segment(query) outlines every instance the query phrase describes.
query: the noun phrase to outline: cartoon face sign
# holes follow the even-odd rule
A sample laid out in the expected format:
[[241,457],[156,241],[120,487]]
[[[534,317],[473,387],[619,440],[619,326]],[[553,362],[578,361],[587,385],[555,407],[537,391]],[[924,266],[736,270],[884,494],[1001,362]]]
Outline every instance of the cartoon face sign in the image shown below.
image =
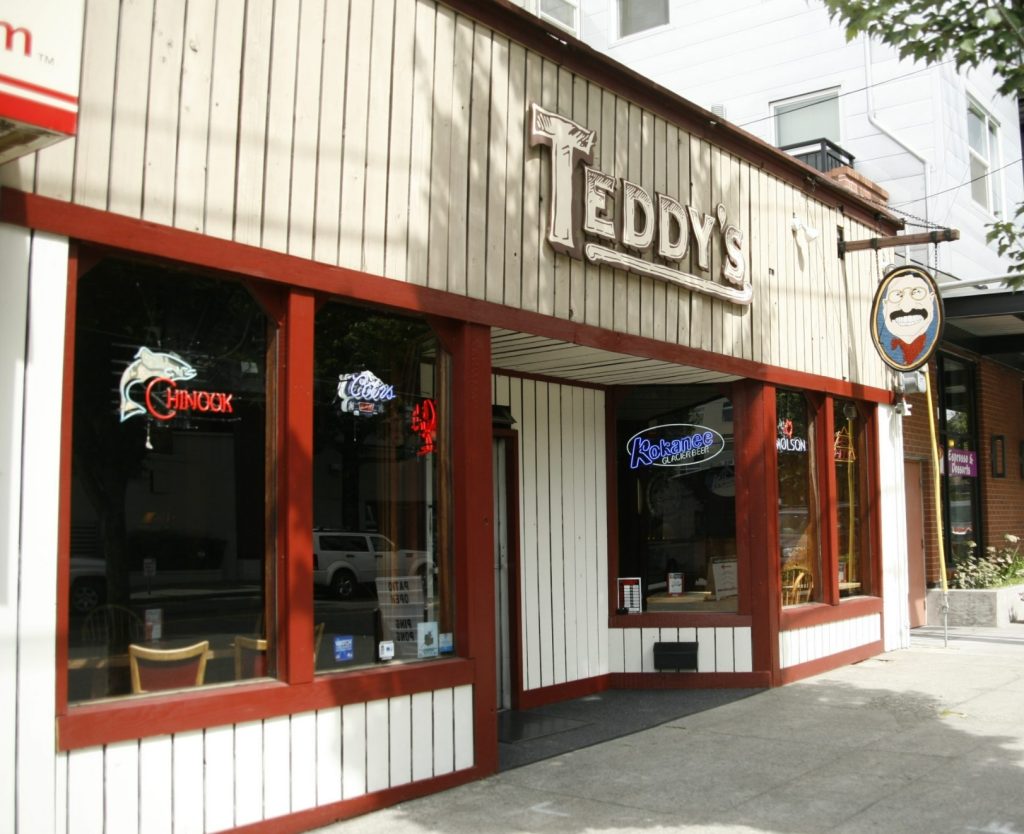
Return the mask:
[[943,321],[942,305],[937,288],[931,276],[923,270],[912,266],[895,269],[884,278],[876,291],[872,311],[872,334],[876,348],[884,362],[898,371],[914,370],[927,362],[938,343]]

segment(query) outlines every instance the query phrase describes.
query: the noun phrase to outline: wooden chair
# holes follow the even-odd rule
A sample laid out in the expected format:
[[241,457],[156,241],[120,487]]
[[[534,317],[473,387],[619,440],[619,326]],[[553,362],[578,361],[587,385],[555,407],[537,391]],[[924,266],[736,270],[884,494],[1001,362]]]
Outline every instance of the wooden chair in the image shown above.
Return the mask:
[[134,644],[128,646],[132,688],[133,693],[139,693],[182,688],[203,685],[210,641],[205,640],[198,643],[178,649],[156,649]]
[[123,651],[128,644],[144,638],[144,626],[140,618],[128,608],[114,604],[106,604],[97,607],[88,614],[82,626],[83,643],[87,645],[105,645]]
[[782,570],[782,605],[787,606],[810,602],[813,590],[813,576],[810,571],[803,567],[793,567]]
[[264,639],[238,635],[234,641],[234,658],[235,680],[241,680],[267,676],[267,655],[268,641]]

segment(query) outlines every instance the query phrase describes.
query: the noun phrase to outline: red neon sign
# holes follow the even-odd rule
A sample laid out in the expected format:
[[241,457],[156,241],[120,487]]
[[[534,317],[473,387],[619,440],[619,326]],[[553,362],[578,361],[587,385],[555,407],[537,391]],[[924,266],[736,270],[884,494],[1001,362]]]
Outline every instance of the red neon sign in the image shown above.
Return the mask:
[[413,408],[411,423],[411,430],[420,437],[423,444],[417,452],[417,456],[424,456],[435,451],[436,443],[437,416],[434,401],[430,399],[425,399]]
[[[171,419],[180,411],[194,411],[204,413],[220,413],[229,414],[233,413],[233,394],[218,392],[198,391],[179,389],[174,381],[165,377],[156,377],[149,381],[145,390],[145,401],[148,412],[157,420],[166,421]],[[157,386],[166,386],[162,390]],[[159,395],[163,393],[162,402]]]

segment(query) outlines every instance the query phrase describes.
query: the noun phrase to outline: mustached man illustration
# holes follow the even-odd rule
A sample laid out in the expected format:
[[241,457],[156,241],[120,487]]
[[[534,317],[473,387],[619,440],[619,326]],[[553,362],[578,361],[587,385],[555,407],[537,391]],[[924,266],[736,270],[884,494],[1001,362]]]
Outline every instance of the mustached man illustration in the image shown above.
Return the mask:
[[920,366],[927,359],[937,339],[941,314],[935,286],[921,272],[897,270],[880,288],[881,303],[877,304],[875,324],[879,347],[890,360],[889,364],[899,369],[910,370]]

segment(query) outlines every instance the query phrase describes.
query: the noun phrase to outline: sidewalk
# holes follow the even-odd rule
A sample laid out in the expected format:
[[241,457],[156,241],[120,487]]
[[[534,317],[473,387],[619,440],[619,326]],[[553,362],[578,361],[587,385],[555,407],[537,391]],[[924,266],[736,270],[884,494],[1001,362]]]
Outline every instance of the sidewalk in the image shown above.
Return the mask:
[[778,689],[761,692],[639,732],[500,773],[485,780],[320,829],[321,834],[461,834],[539,832],[646,832],[710,832],[716,834],[852,832],[1024,834],[1024,627],[996,629],[950,629],[947,646],[940,627],[914,630],[912,647]]

